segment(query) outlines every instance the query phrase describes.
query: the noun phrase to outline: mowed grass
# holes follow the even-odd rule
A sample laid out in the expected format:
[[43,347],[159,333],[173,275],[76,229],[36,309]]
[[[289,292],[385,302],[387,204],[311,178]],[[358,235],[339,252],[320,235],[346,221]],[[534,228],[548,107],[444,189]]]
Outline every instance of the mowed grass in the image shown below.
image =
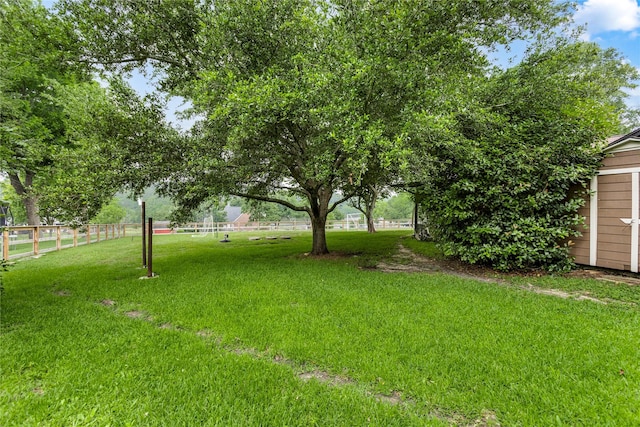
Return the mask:
[[[640,309],[636,304],[639,288],[602,288],[601,282],[558,277],[522,278],[538,286],[578,289],[618,300],[607,304],[537,294],[519,288],[434,273],[386,273],[369,268],[378,260],[392,256],[407,232],[330,232],[327,239],[333,255],[321,258],[304,255],[311,245],[309,234],[296,234],[290,239],[248,241],[246,234],[232,234],[230,243],[221,243],[214,237],[154,236],[154,270],[159,277],[142,281],[140,240],[129,238],[67,250],[16,263],[4,277],[5,290],[1,300],[0,385],[0,425],[276,425],[381,425],[587,425],[640,425]],[[421,252],[433,253],[426,245]]]

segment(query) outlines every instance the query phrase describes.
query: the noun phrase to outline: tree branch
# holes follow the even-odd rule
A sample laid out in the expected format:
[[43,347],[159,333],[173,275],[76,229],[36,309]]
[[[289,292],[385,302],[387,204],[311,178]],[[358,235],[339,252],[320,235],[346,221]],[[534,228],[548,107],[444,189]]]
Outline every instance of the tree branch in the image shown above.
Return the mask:
[[22,196],[26,194],[26,190],[18,175],[14,173],[9,173],[8,175],[12,186],[15,190],[18,195]]
[[277,203],[286,207],[292,210],[300,212],[309,212],[309,209],[307,207],[297,206],[292,203],[288,201],[267,196],[249,194],[247,193],[232,192],[231,195],[244,198],[273,203]]
[[350,193],[345,196],[344,196],[339,200],[335,202],[329,207],[328,212],[329,213],[330,213],[334,210],[335,210],[338,205],[353,197],[356,194],[354,193]]

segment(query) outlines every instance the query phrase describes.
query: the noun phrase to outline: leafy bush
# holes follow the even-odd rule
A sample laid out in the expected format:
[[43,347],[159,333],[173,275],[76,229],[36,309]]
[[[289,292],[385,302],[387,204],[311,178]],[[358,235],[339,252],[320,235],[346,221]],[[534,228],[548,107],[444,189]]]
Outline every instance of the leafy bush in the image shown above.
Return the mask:
[[619,92],[625,73],[633,73],[618,62],[613,51],[603,51],[590,43],[558,47],[555,51],[534,53],[518,66],[487,78],[477,91],[477,103],[444,118],[421,117],[416,130],[428,135],[422,162],[427,170],[426,185],[421,196],[428,216],[431,232],[440,243],[445,254],[456,256],[465,262],[487,264],[501,270],[543,267],[549,270],[567,270],[572,264],[569,254],[570,239],[577,234],[575,227],[583,221],[576,213],[583,202],[588,181],[596,172],[602,158],[601,149],[606,137],[616,130],[620,103]]
[[599,158],[593,153],[568,159],[564,156],[550,156],[551,148],[545,143],[532,148],[520,140],[516,143],[494,140],[479,144],[466,140],[457,140],[455,148],[450,147],[448,158],[439,165],[440,173],[434,174],[425,192],[425,206],[429,213],[430,231],[442,245],[445,254],[457,256],[465,262],[491,265],[501,270],[519,269],[542,266],[552,270],[569,268],[571,264],[568,254],[568,243],[581,219],[576,213],[583,201],[583,193],[569,190],[595,172]]

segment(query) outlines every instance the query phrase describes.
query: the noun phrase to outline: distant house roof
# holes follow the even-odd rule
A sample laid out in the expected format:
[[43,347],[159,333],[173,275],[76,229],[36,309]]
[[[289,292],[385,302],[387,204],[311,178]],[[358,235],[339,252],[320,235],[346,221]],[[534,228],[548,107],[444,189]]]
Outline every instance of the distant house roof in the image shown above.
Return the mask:
[[250,221],[250,215],[245,213],[243,213],[237,218],[232,222],[235,224],[241,226],[246,226]]
[[632,131],[627,134],[620,136],[615,136],[608,139],[608,144],[605,151],[609,152],[614,151],[622,151],[640,148],[640,127]]
[[237,206],[232,206],[226,205],[228,206],[225,206],[224,210],[226,214],[226,222],[231,223],[235,222],[242,214],[242,210],[241,207]]

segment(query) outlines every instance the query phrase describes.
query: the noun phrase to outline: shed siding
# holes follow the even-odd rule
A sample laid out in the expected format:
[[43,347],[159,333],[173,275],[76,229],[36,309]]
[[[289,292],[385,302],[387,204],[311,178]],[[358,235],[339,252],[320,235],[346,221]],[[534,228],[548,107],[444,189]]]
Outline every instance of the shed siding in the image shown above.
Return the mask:
[[585,218],[585,226],[577,229],[582,235],[575,238],[571,250],[571,254],[577,263],[636,272],[640,272],[640,127],[622,137],[612,138],[603,153],[607,154],[597,175],[593,178],[590,185],[592,193],[585,205],[578,213]]
[[573,239],[573,245],[571,248],[571,254],[574,258],[576,263],[579,264],[589,265],[590,259],[590,200],[587,198],[585,205],[579,209],[578,214],[585,218],[584,226],[579,227],[578,231],[582,233],[582,236],[579,236]]
[[[638,210],[637,205],[633,205],[633,191],[640,193],[640,183],[631,181],[635,178],[637,182],[640,176],[637,172],[640,167],[640,150],[631,145],[626,145],[617,147],[625,151],[614,152],[605,158],[599,174],[596,179],[596,187],[597,211],[597,224],[592,226],[591,198],[589,198],[584,207],[580,209],[578,213],[585,218],[585,226],[578,229],[583,235],[575,238],[571,253],[577,264],[592,265],[592,255],[595,255],[595,266],[623,270],[633,270],[638,268],[638,260],[631,260],[632,253],[636,254],[640,253],[640,248],[632,248],[632,244],[636,246],[640,246],[637,234],[639,218],[633,218],[632,209]],[[591,240],[594,227],[597,233],[597,239]],[[635,194],[636,204],[640,195]],[[627,222],[634,220],[632,224],[624,223],[623,219]],[[595,253],[591,247],[594,243]]]
[[640,150],[631,150],[629,151],[625,151],[613,153],[611,156],[606,157],[603,161],[603,165],[600,170],[616,169],[619,168],[632,167],[636,167],[640,165]]

